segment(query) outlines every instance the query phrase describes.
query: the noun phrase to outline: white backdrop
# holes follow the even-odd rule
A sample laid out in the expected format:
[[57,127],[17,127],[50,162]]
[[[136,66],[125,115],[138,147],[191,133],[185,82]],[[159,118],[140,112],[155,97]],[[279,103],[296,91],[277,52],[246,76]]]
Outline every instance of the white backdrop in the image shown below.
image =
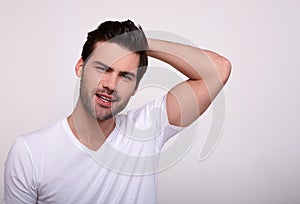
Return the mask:
[[[300,62],[298,58],[300,42],[300,23],[299,2],[290,0],[285,1],[253,0],[242,1],[234,0],[227,1],[189,0],[177,2],[169,0],[163,1],[123,1],[115,6],[115,1],[39,1],[35,0],[21,1],[1,1],[0,16],[1,31],[0,36],[1,78],[0,83],[1,102],[0,111],[1,122],[0,165],[1,180],[0,185],[0,200],[3,196],[3,168],[9,148],[17,136],[46,126],[72,112],[74,88],[76,80],[74,66],[79,56],[88,31],[93,30],[103,20],[125,20],[129,18],[142,25],[145,30],[160,30],[176,33],[196,43],[199,47],[213,50],[229,58],[233,66],[231,78],[225,88],[226,100],[226,120],[221,139],[212,155],[202,163],[198,160],[202,142],[205,136],[200,134],[189,152],[175,165],[159,174],[159,203],[180,203],[231,204],[300,203],[300,129],[299,125],[300,103],[298,79],[300,74]],[[202,125],[209,125],[209,111],[198,122]]]

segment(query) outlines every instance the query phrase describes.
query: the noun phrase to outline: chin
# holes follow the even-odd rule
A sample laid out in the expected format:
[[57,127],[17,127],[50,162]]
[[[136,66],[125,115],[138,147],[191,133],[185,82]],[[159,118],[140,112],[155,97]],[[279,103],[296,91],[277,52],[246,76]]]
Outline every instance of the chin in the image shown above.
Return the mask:
[[99,112],[96,112],[96,117],[98,121],[104,121],[112,118],[122,111],[125,107],[126,107],[127,103],[124,103],[122,104],[116,108],[112,110],[111,108],[110,111],[106,110],[99,110]]
[[115,114],[111,113],[105,113],[101,112],[103,113],[99,112],[101,113],[96,113],[96,119],[99,121],[103,121],[113,118]]
[[112,118],[114,116],[112,114],[104,115],[98,115],[97,113],[96,118],[98,121],[104,121]]

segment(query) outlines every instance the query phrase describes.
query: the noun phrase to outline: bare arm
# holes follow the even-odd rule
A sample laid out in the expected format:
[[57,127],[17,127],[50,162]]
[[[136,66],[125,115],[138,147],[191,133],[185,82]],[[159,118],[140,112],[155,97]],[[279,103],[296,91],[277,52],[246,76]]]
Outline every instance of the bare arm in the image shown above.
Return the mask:
[[167,110],[169,122],[173,125],[180,126],[186,126],[190,124],[195,120],[206,110],[228,79],[231,69],[231,64],[227,59],[211,51],[201,49],[185,45],[162,40],[148,39],[149,47],[148,56],[161,60],[169,64],[189,78],[188,80],[178,84],[169,91],[167,95]]

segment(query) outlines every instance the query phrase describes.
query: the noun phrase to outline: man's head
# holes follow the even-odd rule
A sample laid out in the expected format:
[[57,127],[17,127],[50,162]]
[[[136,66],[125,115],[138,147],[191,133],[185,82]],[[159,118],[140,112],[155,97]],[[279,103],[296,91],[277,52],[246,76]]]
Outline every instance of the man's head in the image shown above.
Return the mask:
[[139,67],[137,72],[136,89],[140,81],[147,69],[148,63],[148,58],[146,52],[148,45],[147,39],[141,27],[135,25],[132,21],[128,20],[123,22],[115,21],[108,21],[104,22],[98,26],[98,28],[88,33],[87,41],[84,44],[81,56],[84,62],[86,61],[96,48],[97,43],[103,41],[107,41],[118,44],[120,46],[138,54],[139,54],[140,58]]
[[148,62],[146,51],[148,46],[147,40],[143,32],[140,27],[136,27],[130,20],[123,22],[114,22],[110,21],[102,23],[97,29],[89,33],[87,40],[83,47],[82,56],[76,65],[76,74],[81,77],[80,92],[80,101],[84,109],[90,115],[98,120],[105,120],[109,119],[122,110],[127,104],[131,96],[135,94],[139,83],[147,68]]

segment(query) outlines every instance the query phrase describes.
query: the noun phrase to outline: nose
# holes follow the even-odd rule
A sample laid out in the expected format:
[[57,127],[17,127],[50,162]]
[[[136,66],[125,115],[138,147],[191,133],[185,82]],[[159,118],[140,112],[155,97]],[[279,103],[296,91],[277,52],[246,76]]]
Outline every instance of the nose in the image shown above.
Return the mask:
[[111,91],[115,91],[118,83],[118,77],[113,74],[114,73],[106,73],[105,75],[104,73],[104,77],[103,75],[101,80],[100,78],[100,81],[102,85],[102,87]]

